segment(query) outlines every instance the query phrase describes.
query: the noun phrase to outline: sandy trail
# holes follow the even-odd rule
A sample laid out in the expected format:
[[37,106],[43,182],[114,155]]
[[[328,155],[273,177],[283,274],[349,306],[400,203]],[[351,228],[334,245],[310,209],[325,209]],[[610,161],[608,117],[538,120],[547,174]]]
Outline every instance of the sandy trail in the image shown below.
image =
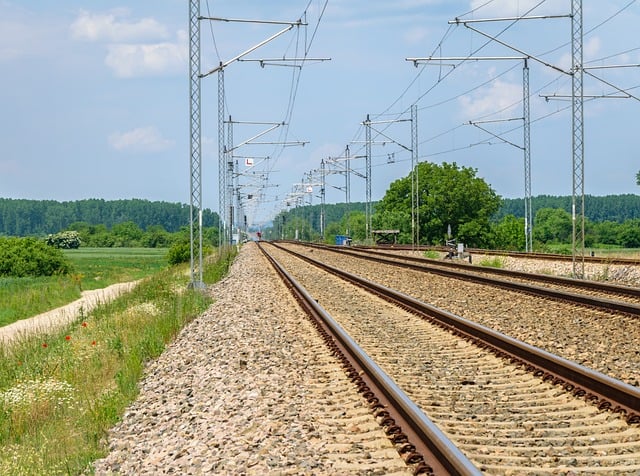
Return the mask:
[[21,320],[6,326],[0,327],[0,343],[6,345],[23,337],[40,333],[44,333],[62,327],[76,319],[82,312],[86,313],[90,311],[100,304],[108,302],[114,299],[124,293],[129,291],[134,288],[138,281],[133,282],[119,283],[104,288],[82,292],[82,297],[71,303],[35,316],[31,318]]

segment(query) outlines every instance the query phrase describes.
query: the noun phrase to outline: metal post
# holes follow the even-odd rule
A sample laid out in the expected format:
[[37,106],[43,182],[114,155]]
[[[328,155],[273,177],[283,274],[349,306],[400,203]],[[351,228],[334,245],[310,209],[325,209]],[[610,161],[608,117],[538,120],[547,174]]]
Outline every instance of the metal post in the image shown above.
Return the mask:
[[371,163],[372,159],[371,154],[371,123],[369,115],[368,113],[365,122],[364,121],[366,136],[366,209],[366,232],[365,236],[368,241],[370,240],[372,231],[371,218],[372,213],[371,204]]
[[229,122],[227,128],[227,141],[225,159],[226,163],[224,180],[226,185],[225,207],[225,212],[229,219],[228,226],[228,234],[226,243],[230,245],[233,244],[233,234],[237,224],[234,211],[234,170],[233,147],[233,123],[229,115]]
[[419,185],[418,140],[417,109],[417,105],[413,104],[411,107],[411,143],[412,171],[412,245],[420,245],[419,215]]
[[582,0],[572,0],[572,7],[572,120],[572,148],[573,156],[572,163],[573,169],[572,210],[573,234],[572,238],[573,272],[574,277],[580,278],[584,277],[584,157],[584,148],[583,95],[583,29]]
[[226,212],[226,152],[224,130],[224,72],[221,61],[218,73],[218,182],[220,229],[219,230],[219,247],[225,246],[228,241],[227,237],[228,233],[227,217]]
[[346,225],[346,235],[350,237],[350,174],[351,170],[350,163],[350,150],[348,144],[345,149],[346,165],[345,191],[346,197],[346,205],[347,209],[346,212],[347,216]]
[[323,158],[321,161],[321,201],[320,224],[320,234],[323,242],[325,238],[325,197],[326,175],[325,162]]
[[[190,86],[189,90],[190,96],[190,274],[191,280],[189,286],[196,288],[205,288],[202,278],[202,217],[201,168],[201,117],[200,66],[200,0],[190,0],[189,7],[189,13],[190,39],[189,44]],[[196,267],[199,271],[196,277]]]
[[523,69],[523,95],[524,143],[524,166],[525,194],[524,198],[525,212],[524,216],[525,222],[525,248],[526,252],[532,252],[532,228],[533,224],[532,217],[531,177],[530,137],[530,122],[529,87],[529,70],[527,60],[525,57]]

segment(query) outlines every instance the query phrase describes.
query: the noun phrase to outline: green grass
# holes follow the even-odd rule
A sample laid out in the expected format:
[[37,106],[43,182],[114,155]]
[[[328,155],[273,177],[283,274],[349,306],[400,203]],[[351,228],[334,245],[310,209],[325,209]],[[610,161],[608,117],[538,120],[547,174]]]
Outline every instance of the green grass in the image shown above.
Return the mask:
[[[118,421],[128,405],[136,398],[145,363],[158,357],[183,327],[207,308],[212,299],[199,290],[189,289],[188,264],[158,271],[144,280],[131,292],[80,317],[65,329],[51,334],[21,340],[9,348],[0,348],[0,475],[90,474],[92,461],[105,456],[108,451],[105,438],[108,430]],[[228,269],[233,253],[215,261],[207,261],[204,272],[205,282],[212,276],[219,279]]]
[[102,288],[115,283],[133,281],[150,275],[162,269],[167,267],[167,250],[152,248],[81,248],[76,250],[65,250],[64,254],[72,263],[77,274],[81,277],[80,281],[83,290],[88,290]]
[[73,264],[75,271],[71,275],[63,276],[28,278],[0,278],[0,326],[6,325],[21,319],[27,318],[69,303],[79,298],[82,290],[89,290],[103,288],[112,284],[137,280],[167,267],[166,254],[168,250],[162,249],[128,248],[81,248],[77,250],[66,250],[65,255]]
[[502,256],[492,256],[494,257],[489,257],[482,259],[479,263],[480,266],[496,268],[504,268],[505,264],[506,258]]
[[61,276],[57,277],[19,278],[0,278],[0,326],[8,325],[18,320],[29,317],[66,304],[80,297],[80,289],[77,283],[70,277]]

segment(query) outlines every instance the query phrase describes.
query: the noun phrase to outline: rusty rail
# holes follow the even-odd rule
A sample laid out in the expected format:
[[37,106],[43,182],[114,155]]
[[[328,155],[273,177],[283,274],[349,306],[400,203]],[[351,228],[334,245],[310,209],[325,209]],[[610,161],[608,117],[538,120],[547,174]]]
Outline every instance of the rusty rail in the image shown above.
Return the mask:
[[566,391],[595,405],[600,409],[624,414],[628,424],[640,424],[640,389],[596,371],[495,331],[491,329],[425,303],[412,297],[325,264],[295,252],[274,244],[278,248],[343,279],[419,315],[468,339],[515,364],[522,365],[525,369],[544,380],[560,386]]
[[406,463],[412,467],[415,474],[482,475],[473,464],[357,344],[340,326],[259,243],[259,247],[301,306],[309,316],[332,351],[342,362],[349,376],[367,401]]

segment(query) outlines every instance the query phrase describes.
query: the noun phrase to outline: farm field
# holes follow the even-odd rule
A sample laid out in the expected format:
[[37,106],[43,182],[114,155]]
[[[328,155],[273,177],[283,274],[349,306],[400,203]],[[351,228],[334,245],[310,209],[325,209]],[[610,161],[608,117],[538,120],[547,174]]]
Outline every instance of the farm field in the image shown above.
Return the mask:
[[0,278],[0,326],[7,325],[18,320],[30,317],[66,304],[79,298],[82,291],[103,288],[112,284],[137,280],[153,274],[168,267],[166,257],[167,249],[137,248],[82,248],[75,250],[64,250],[65,254],[73,264],[74,272],[67,276],[60,276],[29,278]]

